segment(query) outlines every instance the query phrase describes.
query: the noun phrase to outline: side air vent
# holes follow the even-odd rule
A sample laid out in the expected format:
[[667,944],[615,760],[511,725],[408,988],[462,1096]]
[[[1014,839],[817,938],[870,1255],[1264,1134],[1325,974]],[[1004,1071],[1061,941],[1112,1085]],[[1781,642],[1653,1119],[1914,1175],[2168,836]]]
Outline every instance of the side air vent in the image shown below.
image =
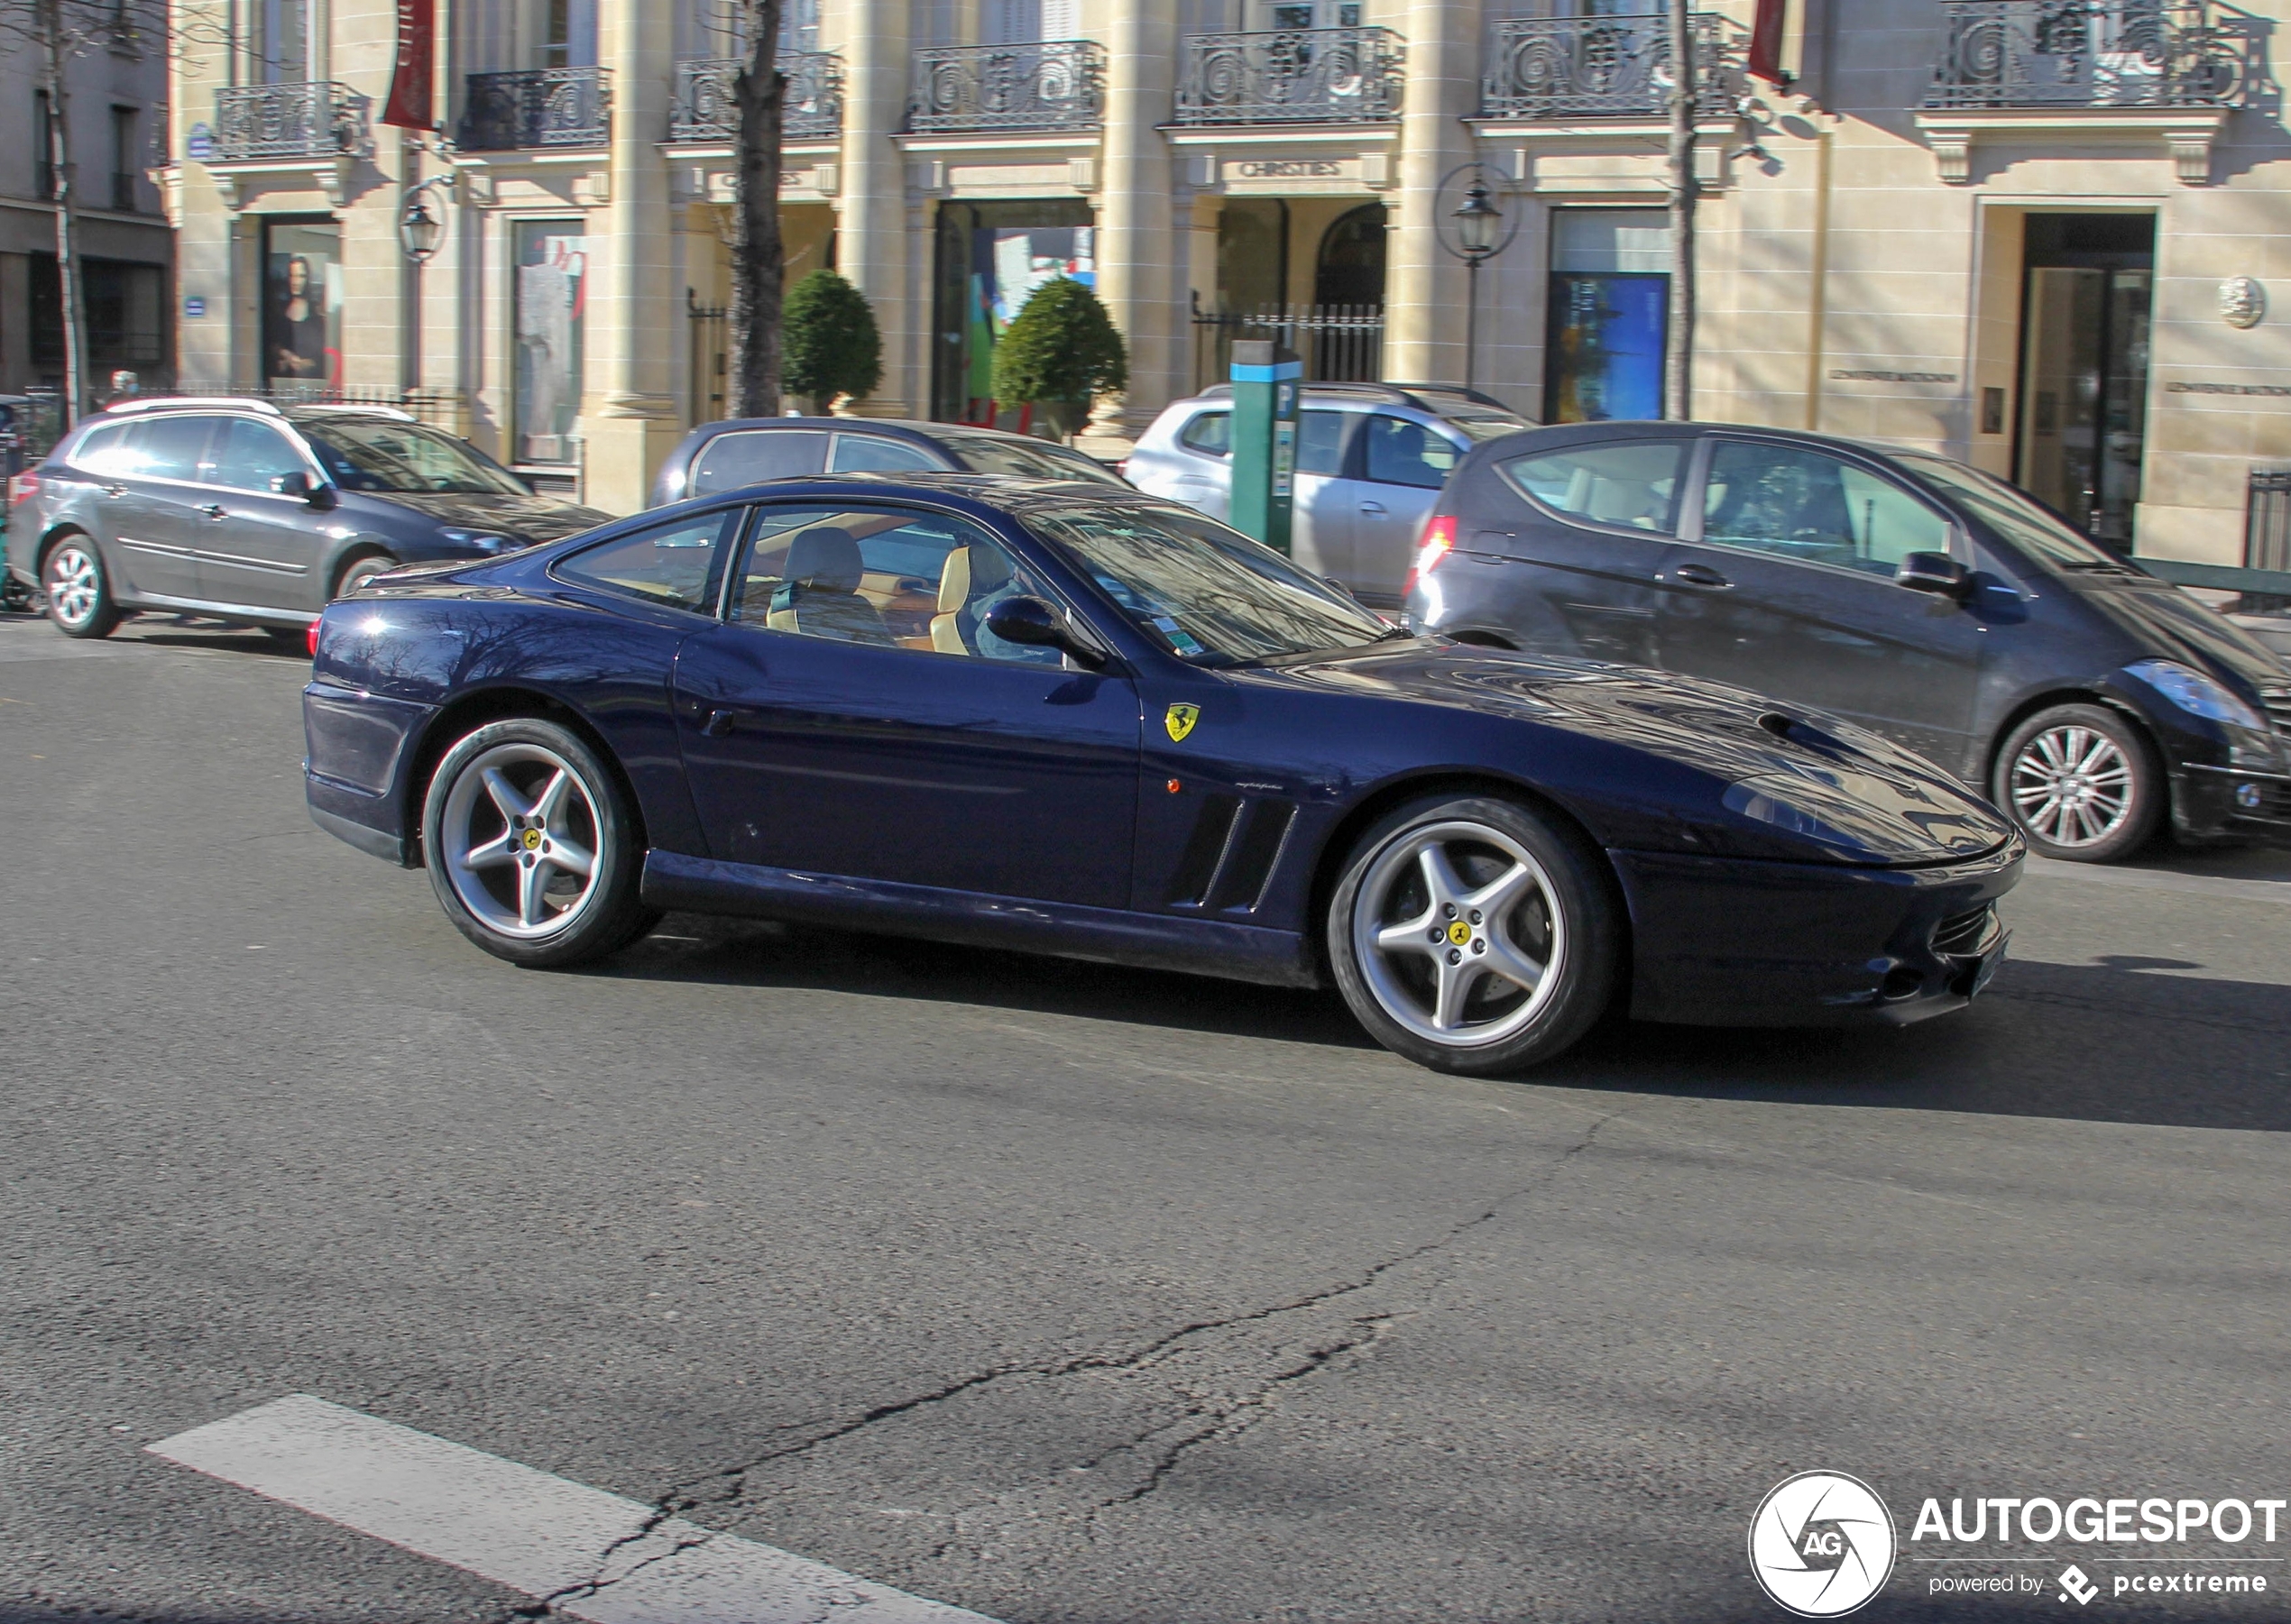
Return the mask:
[[1241,803],[1237,797],[1213,794],[1206,796],[1172,880],[1167,900],[1171,906],[1199,907],[1209,894],[1235,834]]
[[1228,854],[1209,888],[1209,907],[1211,911],[1252,912],[1258,908],[1295,821],[1297,809],[1286,801],[1261,800],[1248,803],[1241,818],[1238,837],[1229,843]]

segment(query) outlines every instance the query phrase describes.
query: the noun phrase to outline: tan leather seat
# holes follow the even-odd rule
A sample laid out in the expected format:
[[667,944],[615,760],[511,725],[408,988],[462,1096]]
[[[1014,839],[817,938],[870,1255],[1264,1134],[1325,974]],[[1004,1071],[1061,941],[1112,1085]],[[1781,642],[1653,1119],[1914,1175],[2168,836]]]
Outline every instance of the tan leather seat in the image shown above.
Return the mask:
[[964,641],[958,618],[967,603],[971,587],[970,549],[966,546],[954,548],[946,555],[937,597],[937,610],[929,623],[931,647],[939,653],[967,656],[975,652]]
[[848,531],[837,527],[820,527],[800,532],[789,547],[782,580],[773,592],[766,623],[770,629],[891,647],[895,642],[877,607],[857,592],[865,569],[857,541]]

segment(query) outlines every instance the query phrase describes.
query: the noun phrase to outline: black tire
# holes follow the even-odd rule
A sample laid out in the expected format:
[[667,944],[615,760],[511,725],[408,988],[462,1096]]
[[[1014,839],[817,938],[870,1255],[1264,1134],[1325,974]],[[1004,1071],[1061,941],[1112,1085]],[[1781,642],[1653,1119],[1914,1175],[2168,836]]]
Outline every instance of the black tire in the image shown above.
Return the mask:
[[[649,931],[661,917],[640,900],[641,856],[632,815],[614,774],[582,738],[559,724],[537,719],[511,719],[483,726],[457,741],[440,761],[426,794],[422,828],[426,866],[440,904],[458,930],[490,954],[528,968],[562,968],[605,958]],[[532,821],[515,821],[485,781],[490,767],[520,799]],[[560,769],[571,775],[556,813],[538,809],[543,789]],[[584,887],[576,872],[550,859],[557,851],[584,851],[593,865]],[[488,855],[479,865],[460,860],[483,850]]]
[[329,601],[347,596],[374,576],[399,566],[398,559],[382,555],[365,555],[348,563],[337,576],[329,598]]
[[55,539],[43,555],[40,572],[50,619],[67,636],[92,640],[109,637],[123,618],[112,593],[99,547],[89,536],[72,532]]
[[[1473,1076],[1508,1075],[1561,1054],[1596,1023],[1613,1002],[1624,934],[1619,904],[1596,853],[1573,830],[1518,803],[1492,796],[1432,795],[1398,808],[1365,832],[1348,857],[1325,922],[1325,944],[1339,990],[1360,1023],[1386,1048],[1432,1069]],[[1438,895],[1426,877],[1423,849],[1440,848],[1458,906]],[[1505,876],[1523,889],[1483,913],[1463,905]],[[1541,973],[1532,990],[1496,967],[1532,967],[1540,951]],[[1442,1002],[1441,987],[1459,988],[1452,1006]],[[1372,945],[1379,932],[1396,943],[1390,950]]]
[[1998,753],[1991,785],[1992,800],[2022,829],[2032,852],[2049,858],[2083,863],[2115,863],[2135,855],[2151,840],[2167,808],[2168,787],[2155,749],[2139,727],[2117,711],[2097,704],[2072,702],[2035,713],[2011,730]]

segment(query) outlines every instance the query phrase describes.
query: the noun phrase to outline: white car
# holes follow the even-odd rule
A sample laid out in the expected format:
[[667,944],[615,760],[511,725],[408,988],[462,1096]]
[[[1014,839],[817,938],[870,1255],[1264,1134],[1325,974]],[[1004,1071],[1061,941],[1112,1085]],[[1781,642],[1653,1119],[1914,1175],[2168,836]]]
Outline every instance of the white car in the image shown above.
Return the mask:
[[[1446,477],[1472,445],[1534,426],[1486,396],[1451,385],[1307,384],[1302,404],[1292,553],[1297,563],[1378,607],[1397,607],[1410,561]],[[1231,387],[1219,385],[1165,408],[1137,442],[1122,472],[1136,489],[1186,503],[1221,520],[1230,516]]]

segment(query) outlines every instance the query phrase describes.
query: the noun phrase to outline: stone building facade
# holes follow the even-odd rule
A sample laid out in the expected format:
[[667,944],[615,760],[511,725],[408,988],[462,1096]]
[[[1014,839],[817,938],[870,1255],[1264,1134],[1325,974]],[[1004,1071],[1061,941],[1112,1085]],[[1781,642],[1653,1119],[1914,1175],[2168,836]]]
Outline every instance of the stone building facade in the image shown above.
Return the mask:
[[[1463,380],[1543,420],[1653,412],[1665,297],[1663,107],[1672,78],[1661,18],[1611,0],[790,0],[790,123],[781,188],[791,274],[833,262],[868,293],[887,338],[886,379],[860,414],[982,418],[993,335],[1038,279],[1059,271],[1092,280],[1132,346],[1132,389],[1091,425],[1110,444],[1218,372],[1233,335],[1281,335],[1320,377]],[[1699,179],[1695,415],[1918,444],[2013,476],[2114,545],[2154,555],[2240,563],[2248,476],[2291,459],[2291,142],[2279,118],[2289,32],[2282,0],[2245,11],[2208,0],[1795,0],[1781,88],[1744,72],[1752,0],[1721,0],[1697,15]],[[390,0],[245,0],[239,44],[179,65],[168,193],[180,234],[183,378],[277,387],[267,353],[344,392],[393,391],[539,478],[575,479],[602,506],[636,507],[658,458],[689,422],[719,413],[731,161],[723,76],[735,46],[713,0],[441,0],[440,142],[373,126],[392,54]],[[1474,281],[1453,249],[1453,213],[1474,174],[1487,183],[1510,239]],[[444,248],[418,272],[398,248],[394,224],[409,184],[443,174]],[[277,345],[293,276],[323,283],[328,330],[313,360]]]

